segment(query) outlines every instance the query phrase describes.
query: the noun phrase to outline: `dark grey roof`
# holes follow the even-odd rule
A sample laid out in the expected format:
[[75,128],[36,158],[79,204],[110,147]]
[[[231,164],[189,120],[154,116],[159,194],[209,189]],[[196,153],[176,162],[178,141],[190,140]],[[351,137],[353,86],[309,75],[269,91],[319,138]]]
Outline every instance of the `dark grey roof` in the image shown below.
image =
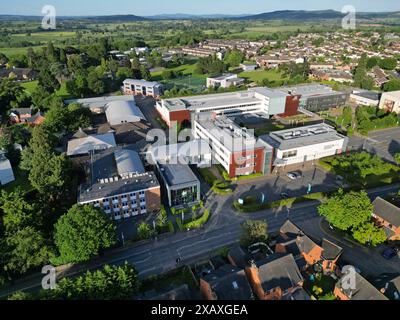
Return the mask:
[[381,95],[381,93],[379,93],[371,91],[363,91],[357,92],[359,91],[351,93],[354,94],[352,95],[363,97],[372,100],[378,100],[379,102]]
[[311,298],[309,295],[303,288],[299,287],[294,290],[294,291],[287,294],[283,295],[282,300],[311,300]]
[[268,291],[274,288],[279,287],[284,291],[290,288],[296,287],[299,283],[303,281],[303,278],[292,254],[280,254],[276,253],[262,260],[255,263],[258,268],[259,277],[264,291]]
[[324,238],[322,240],[322,249],[323,247],[322,257],[327,260],[334,260],[343,252],[343,248]]
[[213,292],[218,300],[252,300],[253,296],[251,288],[245,273],[243,269],[240,269],[230,265],[224,265],[211,273],[205,276],[203,279],[210,284]]
[[241,247],[237,245],[229,250],[229,255],[235,264],[240,268],[244,268],[247,266],[248,262],[248,258],[246,254]]
[[176,164],[158,164],[159,170],[161,175],[162,175],[166,182],[170,187],[184,185],[190,185],[199,184],[199,181],[196,176],[193,172],[188,165]]
[[280,232],[282,234],[284,234],[285,238],[281,237],[278,238],[277,242],[284,246],[288,253],[292,253],[295,257],[301,253],[308,253],[312,250],[318,245],[313,241],[300,229],[292,222],[289,220],[281,227]]
[[348,280],[346,276],[346,278],[342,278],[336,283],[336,287],[340,289],[344,294],[352,300],[388,300],[382,293],[369,282],[358,273],[355,273],[356,278],[355,285],[355,289],[344,289],[342,284],[346,284],[346,288],[348,285]]
[[382,218],[386,221],[395,226],[400,226],[400,208],[389,202],[385,200],[380,197],[378,197],[374,200],[373,204],[374,208],[374,214]]

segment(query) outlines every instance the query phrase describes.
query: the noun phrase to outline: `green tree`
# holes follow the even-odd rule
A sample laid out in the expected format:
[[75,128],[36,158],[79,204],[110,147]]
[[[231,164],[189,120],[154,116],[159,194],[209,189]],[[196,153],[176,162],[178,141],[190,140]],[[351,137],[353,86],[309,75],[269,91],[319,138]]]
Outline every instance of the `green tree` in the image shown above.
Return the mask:
[[104,249],[112,247],[116,242],[116,228],[111,219],[98,209],[88,205],[82,206],[74,205],[68,212],[59,219],[55,226],[55,242],[60,253],[60,261],[64,263],[70,262],[75,263],[84,262],[97,255]]
[[39,81],[39,86],[40,86],[46,91],[50,93],[54,93],[56,91],[60,89],[60,84],[56,78],[50,71],[49,69],[44,69],[40,71],[38,79]]
[[140,239],[147,239],[151,238],[154,234],[154,230],[151,229],[150,225],[144,222],[141,222],[137,228],[137,233]]
[[358,227],[370,221],[373,210],[373,206],[370,199],[365,191],[357,192],[352,191],[346,194],[341,188],[335,195],[331,197],[324,203],[319,206],[318,209],[320,215],[325,217],[333,226],[341,230],[350,230]]
[[151,74],[149,70],[146,66],[142,65],[140,68],[140,70],[141,78],[148,81],[152,79]]
[[400,153],[396,153],[394,156],[395,162],[396,160],[397,165],[400,165]]
[[379,65],[382,69],[389,70],[394,70],[396,68],[397,64],[397,60],[393,58],[384,58],[379,61]]
[[84,70],[85,64],[85,63],[81,55],[75,54],[69,56],[67,63],[68,70],[73,74],[75,75],[80,73]]
[[400,90],[400,80],[396,79],[392,79],[385,83],[382,89],[386,92],[395,91]]
[[90,71],[87,78],[88,89],[89,89],[94,93],[97,95],[104,93],[105,89],[105,85],[103,80],[102,77],[99,76],[96,71]]
[[136,270],[126,262],[121,266],[113,266],[105,265],[102,269],[87,273],[75,279],[69,278],[62,279],[58,284],[55,290],[44,293],[45,298],[51,299],[72,300],[119,300],[132,299],[135,293],[137,293],[141,284]]
[[0,81],[0,112],[3,117],[6,117],[9,110],[16,106],[22,100],[24,93],[23,89],[18,83],[11,80],[12,79],[4,78]]
[[365,223],[360,226],[356,227],[353,231],[353,235],[354,239],[355,239],[362,244],[369,244],[373,246],[375,246],[385,242],[387,238],[385,233],[383,229],[378,227],[374,225],[375,224],[371,222],[369,223]]
[[242,63],[245,57],[243,53],[239,50],[238,49],[234,49],[230,51],[229,50],[224,59],[224,61],[231,67],[235,67],[239,66],[240,63]]
[[268,226],[266,221],[262,220],[246,220],[241,226],[241,230],[242,230],[240,242],[244,245],[248,246],[255,243],[260,242],[266,242],[268,238]]
[[12,274],[20,275],[25,273],[32,268],[40,267],[48,263],[53,254],[42,234],[32,227],[27,227],[5,237],[7,238],[0,244],[2,249],[1,258],[4,270]]

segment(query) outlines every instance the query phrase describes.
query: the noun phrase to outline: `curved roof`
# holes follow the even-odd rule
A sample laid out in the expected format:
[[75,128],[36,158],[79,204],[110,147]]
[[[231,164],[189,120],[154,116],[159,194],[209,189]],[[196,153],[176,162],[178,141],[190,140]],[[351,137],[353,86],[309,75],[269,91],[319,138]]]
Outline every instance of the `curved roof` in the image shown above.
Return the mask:
[[108,122],[112,125],[115,125],[128,122],[139,122],[146,119],[143,114],[133,101],[113,101],[106,104],[105,110]]
[[145,172],[145,170],[139,155],[136,151],[126,149],[122,149],[120,150],[116,150],[114,153],[115,158],[117,166],[118,173],[122,176],[130,174],[134,174],[143,173]]

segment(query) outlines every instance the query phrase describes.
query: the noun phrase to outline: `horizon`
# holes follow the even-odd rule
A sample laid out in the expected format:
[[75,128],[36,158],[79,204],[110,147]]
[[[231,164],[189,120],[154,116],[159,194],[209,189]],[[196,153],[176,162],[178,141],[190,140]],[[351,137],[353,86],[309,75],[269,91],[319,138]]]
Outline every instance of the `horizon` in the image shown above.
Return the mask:
[[254,15],[269,12],[291,10],[317,11],[326,10],[330,10],[341,11],[342,7],[349,4],[354,6],[358,12],[389,12],[400,11],[400,4],[398,0],[388,0],[370,3],[360,0],[354,0],[350,4],[348,0],[328,0],[324,1],[312,0],[307,0],[300,2],[292,0],[281,0],[279,4],[274,4],[270,3],[266,4],[264,0],[249,0],[245,3],[240,1],[224,0],[219,0],[218,2],[207,0],[200,3],[194,0],[187,0],[183,3],[178,0],[154,0],[150,2],[142,4],[138,10],[135,5],[139,2],[135,0],[120,0],[117,9],[109,1],[97,0],[88,0],[83,3],[79,0],[73,0],[69,1],[61,0],[54,0],[49,3],[41,3],[24,0],[15,0],[17,1],[4,3],[2,6],[3,16],[9,15],[26,16],[42,16],[41,9],[46,4],[52,5],[56,8],[58,16],[63,17],[130,15],[145,17],[161,15],[193,15],[197,16],[206,15]]

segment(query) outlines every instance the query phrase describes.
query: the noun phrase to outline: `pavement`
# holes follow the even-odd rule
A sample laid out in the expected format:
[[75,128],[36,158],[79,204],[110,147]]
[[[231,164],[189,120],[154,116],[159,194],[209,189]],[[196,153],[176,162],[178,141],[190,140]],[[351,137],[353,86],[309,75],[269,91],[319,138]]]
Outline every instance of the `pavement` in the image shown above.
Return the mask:
[[[297,224],[317,240],[327,236],[320,226],[321,219],[318,214],[317,210],[319,202],[309,202],[297,204],[290,208],[284,208],[274,209],[248,214],[239,213],[233,210],[232,205],[235,196],[225,197],[215,195],[210,200],[213,214],[204,229],[193,231],[177,233],[162,240],[148,241],[111,251],[85,265],[74,266],[64,272],[62,276],[76,276],[88,270],[98,268],[106,264],[120,265],[126,261],[134,265],[138,271],[141,278],[166,272],[176,268],[176,260],[179,256],[184,264],[189,264],[201,258],[208,257],[220,247],[228,246],[238,243],[241,231],[240,225],[247,219],[265,219],[268,224],[269,233],[276,232],[286,220],[290,219]],[[353,258],[360,269],[375,275],[380,269],[378,262],[393,265],[390,270],[400,270],[400,262],[394,260],[383,262],[378,257],[378,251],[372,251],[366,248],[347,245],[345,251],[344,258]],[[20,280],[7,289],[0,290],[0,296],[6,296],[16,291],[31,291],[38,290],[41,286],[42,274],[35,274]],[[383,196],[389,193],[399,191],[400,183],[368,191],[371,197]],[[388,272],[389,268],[384,267],[383,272]]]
[[393,157],[396,153],[400,153],[400,127],[399,127],[375,131],[369,133],[368,137],[354,136],[350,137],[349,142],[349,147],[356,150],[361,149],[365,150],[369,152],[374,153],[378,155],[387,161],[394,162],[394,158]]

